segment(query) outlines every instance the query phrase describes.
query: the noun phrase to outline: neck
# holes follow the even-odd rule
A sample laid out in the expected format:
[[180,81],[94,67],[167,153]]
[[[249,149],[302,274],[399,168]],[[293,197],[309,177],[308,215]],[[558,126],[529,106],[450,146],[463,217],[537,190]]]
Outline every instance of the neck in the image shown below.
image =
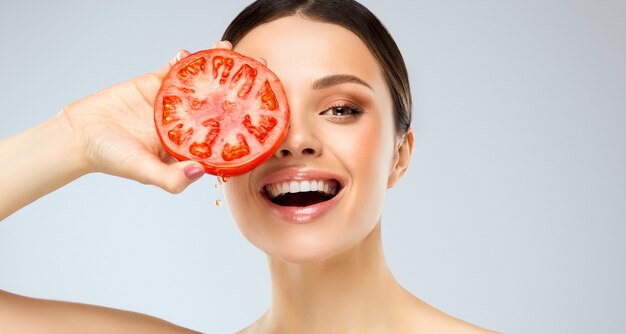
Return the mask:
[[415,298],[397,283],[390,272],[385,261],[382,248],[380,222],[365,240],[341,254],[318,263],[308,264],[294,264],[271,258],[269,260],[272,283],[272,307],[261,321],[275,332],[305,332],[310,333],[347,332],[359,332],[359,329],[389,327],[385,324],[397,322],[402,310],[415,302]]

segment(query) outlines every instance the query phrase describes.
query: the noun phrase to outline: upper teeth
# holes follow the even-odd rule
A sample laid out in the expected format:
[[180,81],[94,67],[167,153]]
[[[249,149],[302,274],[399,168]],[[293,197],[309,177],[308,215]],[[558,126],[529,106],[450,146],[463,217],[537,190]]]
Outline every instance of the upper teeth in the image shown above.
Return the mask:
[[265,188],[268,194],[273,198],[281,196],[287,193],[293,193],[315,191],[322,192],[331,195],[335,195],[339,184],[333,180],[305,180],[303,181],[292,181],[270,184],[266,185]]

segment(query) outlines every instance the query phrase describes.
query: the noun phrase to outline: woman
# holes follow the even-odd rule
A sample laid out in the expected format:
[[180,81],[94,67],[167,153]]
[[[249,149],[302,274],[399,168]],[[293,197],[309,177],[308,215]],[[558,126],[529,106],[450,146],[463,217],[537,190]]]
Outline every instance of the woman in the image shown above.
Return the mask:
[[[249,173],[232,178],[224,184],[224,192],[231,212],[245,237],[268,255],[272,280],[272,306],[264,315],[240,332],[253,333],[484,333],[490,332],[444,314],[413,296],[395,281],[384,260],[380,235],[381,217],[385,191],[401,179],[409,165],[413,144],[413,134],[410,128],[411,100],[406,69],[397,47],[382,25],[367,9],[352,1],[294,1],[257,1],[242,12],[227,29],[221,42],[215,47],[228,48],[262,60],[279,76],[286,90],[291,110],[290,128],[286,138],[272,158]],[[194,162],[176,162],[164,152],[154,131],[152,121],[153,99],[172,62],[158,71],[112,87],[70,105],[56,117],[35,128],[0,142],[0,155],[17,157],[13,164],[2,167],[0,182],[14,194],[0,201],[0,217],[4,218],[28,203],[87,173],[102,172],[156,185],[172,193],[180,192],[204,174],[202,167]],[[65,332],[76,328],[83,332],[124,332],[169,333],[190,331],[147,316],[91,306],[31,299],[3,292],[0,296],[0,332]],[[306,192],[312,183],[328,187],[334,198],[307,206],[291,206],[278,202],[283,184],[289,184],[295,193]],[[31,155],[15,154],[27,148]],[[177,55],[177,60],[186,55],[184,51]],[[45,147],[31,143],[47,142]]]

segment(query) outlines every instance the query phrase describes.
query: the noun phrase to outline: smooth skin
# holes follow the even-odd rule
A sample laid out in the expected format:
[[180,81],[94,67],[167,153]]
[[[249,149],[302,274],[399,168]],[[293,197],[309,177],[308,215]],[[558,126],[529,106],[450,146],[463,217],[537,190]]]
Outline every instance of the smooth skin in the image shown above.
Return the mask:
[[[315,21],[296,15],[275,20],[257,27],[248,33],[235,47],[235,51],[265,59],[274,72],[281,78],[290,104],[291,121],[288,135],[273,157],[249,173],[232,178],[224,186],[224,193],[235,221],[246,238],[268,255],[272,284],[272,304],[267,313],[240,333],[492,333],[439,312],[403,289],[393,277],[385,261],[381,240],[381,218],[386,190],[394,186],[407,171],[413,148],[413,132],[398,137],[395,129],[391,97],[382,72],[375,59],[361,40],[350,31],[337,25]],[[271,212],[258,188],[265,176],[290,168],[312,168],[335,173],[345,181],[342,197],[331,210],[314,221],[301,224],[286,221]],[[359,107],[362,112],[359,116],[339,115],[333,107],[346,104]],[[331,84],[323,85],[324,79],[339,75],[355,77],[360,80],[336,80]]]
[[[202,175],[203,168],[196,162],[177,162],[164,151],[154,130],[153,115],[153,102],[163,79],[173,64],[189,53],[183,50],[165,66],[158,70],[111,87],[71,104],[53,118],[31,129],[0,141],[0,183],[4,188],[4,195],[0,195],[0,221],[29,203],[88,173],[100,172],[123,177],[147,184],[155,185],[171,193],[179,193]],[[0,290],[0,333],[198,333],[156,318],[136,313],[89,305],[29,298]],[[220,42],[213,47],[230,48],[230,42]]]
[[[291,126],[286,139],[276,155],[252,172],[232,179],[223,186],[230,210],[246,238],[267,253],[272,277],[272,306],[261,318],[240,333],[493,333],[444,314],[404,290],[391,275],[384,258],[380,235],[380,220],[385,191],[401,179],[409,165],[413,143],[412,131],[399,138],[394,131],[390,96],[376,62],[358,37],[341,27],[295,16],[279,19],[255,28],[237,46],[235,50],[265,60],[285,84],[291,109]],[[0,142],[0,156],[12,159],[0,159],[0,182],[11,195],[0,198],[0,218],[4,218],[29,203],[87,173],[100,172],[115,175],[158,186],[172,193],[181,192],[198,177],[199,164],[192,162],[175,162],[162,148],[153,128],[153,100],[171,63],[159,70],[109,88],[70,105],[54,118],[34,128]],[[135,313],[88,305],[35,299],[0,291],[0,332],[21,333],[196,333],[155,318]],[[347,180],[342,200],[318,221],[303,225],[285,224],[263,207],[256,187],[265,173],[294,166],[334,170]],[[334,74],[349,74],[361,78],[369,87],[353,83],[344,83],[315,90],[312,85],[318,78]],[[345,119],[333,114],[331,107],[339,100],[355,102],[365,110],[361,117]],[[228,42],[219,42],[215,47],[232,48]],[[34,143],[47,142],[45,148]],[[30,151],[28,155],[16,153]]]
[[[40,197],[86,174],[98,172],[114,175],[158,186],[172,193],[179,193],[192,182],[182,171],[186,168],[202,168],[199,164],[190,162],[176,162],[162,147],[154,129],[153,114],[153,103],[163,78],[175,62],[189,53],[181,50],[172,61],[154,73],[147,74],[108,88],[69,105],[55,117],[38,126],[0,142],[0,156],[7,157],[0,162],[0,182],[11,196],[0,196],[0,220]],[[230,47],[230,43],[221,43],[219,47]],[[36,145],[43,142],[47,145]]]

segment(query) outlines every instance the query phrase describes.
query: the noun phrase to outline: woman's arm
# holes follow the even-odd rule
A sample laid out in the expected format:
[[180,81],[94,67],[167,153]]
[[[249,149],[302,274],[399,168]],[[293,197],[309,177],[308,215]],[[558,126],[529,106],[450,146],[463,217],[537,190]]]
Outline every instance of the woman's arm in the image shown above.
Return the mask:
[[0,194],[0,221],[15,211],[42,196],[66,184],[89,171],[87,165],[82,159],[77,147],[73,140],[67,119],[59,115],[31,129],[4,140],[0,141],[0,183],[2,187],[2,194]]
[[[108,88],[71,104],[55,117],[29,130],[0,141],[0,184],[2,188],[0,196],[0,220],[40,197],[87,173],[102,172],[135,180],[145,184],[155,185],[173,193],[179,193],[205,172],[200,164],[192,162],[177,162],[163,150],[154,128],[153,113],[153,103],[163,78],[174,61],[161,69]],[[176,55],[178,59],[188,54],[185,50]]]
[[6,292],[0,290],[0,333],[84,333],[88,334],[133,333],[199,333],[188,329],[174,325],[163,320],[137,313],[90,305],[30,298]]
[[[162,81],[176,59],[159,70],[116,85],[68,105],[61,113],[36,127],[0,141],[0,221],[24,206],[87,173],[100,172],[127,178],[146,184],[155,185],[173,193],[179,193],[205,172],[200,164],[191,161],[177,162],[164,150],[154,128],[153,113],[153,103]],[[5,292],[0,290],[0,333],[190,333],[194,332],[147,315],[89,305],[29,298]],[[180,59],[189,53],[182,51],[175,58]],[[229,47],[229,44],[219,43],[215,47]]]

